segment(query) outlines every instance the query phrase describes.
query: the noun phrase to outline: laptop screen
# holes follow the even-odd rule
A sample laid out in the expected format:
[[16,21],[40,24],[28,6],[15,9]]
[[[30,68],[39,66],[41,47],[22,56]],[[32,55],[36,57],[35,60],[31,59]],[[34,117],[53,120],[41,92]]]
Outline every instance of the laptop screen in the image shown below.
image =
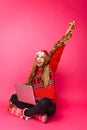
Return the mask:
[[16,93],[19,101],[24,102],[26,103],[35,105],[36,103],[34,94],[32,86],[19,84],[16,84],[15,87]]

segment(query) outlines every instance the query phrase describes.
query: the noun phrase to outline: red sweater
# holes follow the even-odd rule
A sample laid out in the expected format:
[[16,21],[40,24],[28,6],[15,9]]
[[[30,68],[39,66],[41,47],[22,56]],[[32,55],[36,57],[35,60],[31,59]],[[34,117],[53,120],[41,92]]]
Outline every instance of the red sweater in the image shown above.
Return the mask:
[[57,50],[56,51],[52,56],[50,60],[49,67],[49,71],[50,79],[49,83],[47,87],[44,87],[42,81],[41,82],[41,77],[42,69],[39,69],[37,72],[35,78],[34,76],[34,81],[32,85],[34,89],[35,96],[38,98],[48,97],[49,98],[53,101],[52,102],[56,103],[56,98],[55,89],[54,78],[55,72],[57,68],[60,58],[64,48],[64,45],[61,46],[63,47],[61,47]]

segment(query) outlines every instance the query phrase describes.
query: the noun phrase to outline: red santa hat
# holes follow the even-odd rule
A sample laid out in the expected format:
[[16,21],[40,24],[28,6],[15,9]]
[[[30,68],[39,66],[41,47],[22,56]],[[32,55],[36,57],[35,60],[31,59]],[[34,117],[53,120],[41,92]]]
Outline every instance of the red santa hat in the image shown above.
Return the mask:
[[48,56],[48,52],[45,50],[41,50],[37,52],[36,55],[40,55],[45,57]]

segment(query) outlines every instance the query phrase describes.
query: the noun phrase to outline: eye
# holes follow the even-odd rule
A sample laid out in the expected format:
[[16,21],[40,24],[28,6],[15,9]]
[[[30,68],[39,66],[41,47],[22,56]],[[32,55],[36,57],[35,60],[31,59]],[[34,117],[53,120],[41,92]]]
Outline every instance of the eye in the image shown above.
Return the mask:
[[44,59],[44,56],[42,56],[40,57]]
[[40,56],[38,55],[36,55],[36,58]]

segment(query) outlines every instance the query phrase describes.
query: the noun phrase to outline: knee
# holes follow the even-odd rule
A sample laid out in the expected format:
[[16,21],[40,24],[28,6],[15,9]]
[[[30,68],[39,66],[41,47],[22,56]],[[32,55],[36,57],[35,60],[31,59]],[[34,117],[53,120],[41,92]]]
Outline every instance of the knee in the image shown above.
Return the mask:
[[12,103],[16,102],[17,100],[17,96],[18,95],[15,94],[11,95],[10,100]]
[[51,104],[49,107],[48,111],[47,109],[47,115],[49,116],[53,115],[56,110],[56,104]]
[[43,97],[45,98],[41,99],[40,104],[43,106],[47,106],[51,103],[51,99],[47,98],[49,97]]

